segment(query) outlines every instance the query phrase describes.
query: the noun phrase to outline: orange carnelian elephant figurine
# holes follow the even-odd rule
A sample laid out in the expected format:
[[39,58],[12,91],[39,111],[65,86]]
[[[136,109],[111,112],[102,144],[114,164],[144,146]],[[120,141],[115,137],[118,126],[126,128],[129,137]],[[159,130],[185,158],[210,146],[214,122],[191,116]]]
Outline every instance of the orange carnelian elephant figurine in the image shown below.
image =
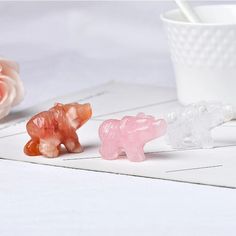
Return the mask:
[[86,122],[90,119],[92,114],[92,110],[90,104],[79,104],[77,103],[65,104],[58,103],[53,107],[47,111],[42,112],[36,115],[30,119],[26,126],[28,134],[30,135],[31,139],[25,146],[24,149],[25,154],[30,156],[43,155],[47,157],[55,157],[59,156],[60,152],[60,145],[63,144],[66,148],[68,152],[82,152],[82,148],[79,142],[76,130],[82,126]]

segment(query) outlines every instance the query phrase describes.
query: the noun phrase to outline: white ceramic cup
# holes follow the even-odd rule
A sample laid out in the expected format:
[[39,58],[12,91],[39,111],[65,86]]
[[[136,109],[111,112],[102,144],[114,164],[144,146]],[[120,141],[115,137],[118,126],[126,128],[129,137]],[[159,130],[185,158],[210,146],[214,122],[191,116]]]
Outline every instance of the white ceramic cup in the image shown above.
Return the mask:
[[201,101],[218,101],[230,104],[236,107],[236,5],[208,5],[194,8],[204,23],[188,23],[179,10],[173,10],[161,15],[161,19],[163,20],[167,33],[170,50],[175,72],[178,100],[184,105]]

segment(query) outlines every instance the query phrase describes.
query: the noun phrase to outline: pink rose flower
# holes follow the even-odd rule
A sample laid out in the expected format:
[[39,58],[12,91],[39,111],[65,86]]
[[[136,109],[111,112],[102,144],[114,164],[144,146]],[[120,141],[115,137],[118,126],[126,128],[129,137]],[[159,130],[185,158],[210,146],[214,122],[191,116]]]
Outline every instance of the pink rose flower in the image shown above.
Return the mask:
[[19,73],[19,67],[17,63],[13,61],[3,58],[0,57],[0,119],[8,115],[12,107],[18,104],[23,100],[24,96],[24,89],[22,81],[20,80]]

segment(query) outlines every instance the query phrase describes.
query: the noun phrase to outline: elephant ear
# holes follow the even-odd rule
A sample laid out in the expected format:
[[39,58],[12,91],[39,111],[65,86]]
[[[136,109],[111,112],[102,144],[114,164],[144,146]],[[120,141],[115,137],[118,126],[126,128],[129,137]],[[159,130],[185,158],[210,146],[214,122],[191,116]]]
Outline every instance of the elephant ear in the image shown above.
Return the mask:
[[137,118],[150,119],[154,119],[152,120],[156,119],[154,117],[150,115],[146,115],[145,113],[141,112],[137,114],[136,116]]
[[63,104],[61,103],[56,103],[55,102],[54,107],[58,106],[59,107],[63,107]]
[[127,125],[130,119],[130,117],[126,116],[123,118],[122,119],[120,125],[120,130],[123,130],[127,128]]
[[147,120],[146,118],[140,118],[129,116],[125,116],[121,121],[120,128],[121,132],[130,133],[128,134],[134,133],[140,130],[140,131],[144,129],[147,125],[146,126]]
[[136,122],[137,118],[131,116],[128,116],[124,117],[121,121],[120,125],[120,129],[121,133],[132,133],[137,129],[137,125]]
[[137,114],[136,117],[143,118],[145,118],[146,114],[145,116],[145,113],[141,112]]
[[60,112],[66,112],[64,104],[60,103],[55,103],[53,107],[48,110],[51,111],[55,112],[54,115],[57,116],[58,116]]

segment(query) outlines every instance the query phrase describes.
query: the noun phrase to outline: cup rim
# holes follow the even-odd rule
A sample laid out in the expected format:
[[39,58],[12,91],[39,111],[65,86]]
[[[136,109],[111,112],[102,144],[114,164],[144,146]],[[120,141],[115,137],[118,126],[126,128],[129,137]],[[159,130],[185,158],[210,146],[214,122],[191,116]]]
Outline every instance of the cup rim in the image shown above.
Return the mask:
[[[199,22],[195,23],[184,21],[175,20],[167,17],[166,15],[169,14],[180,12],[180,9],[176,8],[178,9],[173,9],[165,12],[160,15],[161,20],[164,22],[165,22],[178,25],[199,26],[236,26],[236,23],[209,23]],[[209,8],[213,7],[211,8],[234,7],[235,9],[236,12],[236,4],[215,4],[213,5],[203,5],[194,7],[194,9]]]

